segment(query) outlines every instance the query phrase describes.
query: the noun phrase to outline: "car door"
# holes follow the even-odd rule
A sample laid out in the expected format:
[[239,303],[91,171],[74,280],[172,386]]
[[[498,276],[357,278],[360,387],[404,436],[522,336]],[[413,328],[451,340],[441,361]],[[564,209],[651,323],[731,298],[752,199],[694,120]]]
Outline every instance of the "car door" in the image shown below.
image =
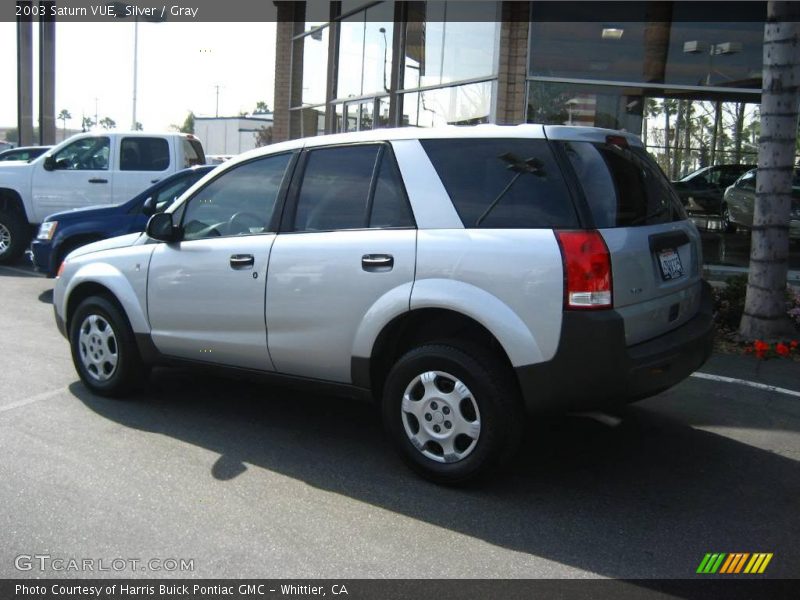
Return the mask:
[[35,164],[32,185],[32,194],[34,202],[34,222],[41,222],[47,215],[64,210],[102,204],[112,204],[113,171],[109,168],[115,156],[109,136],[85,136],[69,144],[54,154],[50,160],[40,160]]
[[268,371],[273,368],[268,354],[264,313],[266,275],[270,252],[275,236],[272,218],[278,199],[284,191],[284,180],[293,155],[286,153],[248,161],[225,171],[199,190],[173,213],[173,219],[181,224],[181,240],[174,243],[160,243],[153,253],[148,274],[148,313],[153,343],[164,354],[180,358]]
[[113,189],[114,203],[126,202],[142,191],[174,172],[172,153],[168,140],[162,137],[134,136],[120,137],[116,139],[119,146],[117,154],[119,158],[115,163],[115,173]]
[[416,255],[416,228],[394,157],[387,144],[366,144],[313,149],[306,152],[301,163],[302,179],[291,187],[296,190],[287,205],[281,230],[274,243],[269,265],[267,289],[267,324],[270,355],[278,372],[345,383],[351,382],[351,356],[357,329],[380,299],[394,296],[395,305],[408,306],[414,275]]

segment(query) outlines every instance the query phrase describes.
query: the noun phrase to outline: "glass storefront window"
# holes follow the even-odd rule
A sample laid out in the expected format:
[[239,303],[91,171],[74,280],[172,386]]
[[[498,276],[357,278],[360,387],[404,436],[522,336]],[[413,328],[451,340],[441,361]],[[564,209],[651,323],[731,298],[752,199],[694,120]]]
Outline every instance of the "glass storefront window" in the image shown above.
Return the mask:
[[385,2],[355,14],[341,21],[339,37],[339,54],[337,98],[358,97],[371,94],[388,92],[391,73],[394,6],[392,2]]
[[326,99],[327,73],[327,63],[330,27],[315,27],[308,28],[309,34],[294,41],[294,48],[293,61],[300,61],[299,65],[295,62],[293,66],[293,72],[298,73],[302,70],[302,82],[301,105],[306,106],[325,103]]
[[401,126],[432,127],[457,124],[462,125],[470,125],[490,122],[493,90],[493,81],[443,88],[421,92],[407,93],[402,95],[402,117]]
[[497,55],[499,32],[499,7],[497,3],[483,2],[409,2],[409,21],[406,25],[406,54],[403,89],[410,89],[474,78],[496,75]]
[[763,20],[750,22],[696,22],[691,13],[698,9],[687,3],[631,3],[631,14],[625,22],[565,22],[576,17],[568,3],[563,3],[564,22],[547,20],[538,12],[545,10],[551,20],[559,7],[539,5],[556,3],[532,3],[529,72],[530,76],[540,76],[634,83],[661,83],[680,85],[761,89]]
[[340,103],[335,106],[337,132],[345,132],[367,130],[389,126],[389,97],[381,97]]

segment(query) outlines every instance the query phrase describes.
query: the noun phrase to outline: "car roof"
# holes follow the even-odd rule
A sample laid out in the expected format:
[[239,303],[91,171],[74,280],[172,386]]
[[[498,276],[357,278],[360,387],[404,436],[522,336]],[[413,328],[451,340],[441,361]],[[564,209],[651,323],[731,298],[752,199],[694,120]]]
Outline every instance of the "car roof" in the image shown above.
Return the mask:
[[302,149],[336,145],[405,140],[510,138],[544,139],[603,142],[609,135],[626,137],[631,145],[642,146],[640,139],[629,133],[615,130],[591,127],[569,126],[546,126],[539,124],[502,125],[486,124],[469,126],[456,125],[428,128],[409,127],[389,128],[382,128],[366,131],[341,133],[302,138],[280,142],[242,153],[220,166],[226,170],[242,162],[261,156]]

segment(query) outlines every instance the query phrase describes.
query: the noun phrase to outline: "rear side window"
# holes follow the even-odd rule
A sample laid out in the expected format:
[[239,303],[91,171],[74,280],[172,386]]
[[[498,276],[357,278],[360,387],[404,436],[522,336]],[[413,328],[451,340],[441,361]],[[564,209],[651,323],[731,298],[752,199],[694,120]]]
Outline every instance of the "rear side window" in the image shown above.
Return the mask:
[[370,145],[334,147],[309,151],[297,202],[294,224],[294,230],[307,232],[370,228],[398,228],[413,227],[414,223],[394,156],[386,146],[372,144]]
[[564,142],[563,146],[583,192],[596,227],[603,228],[651,225],[686,219],[685,212],[669,181],[644,150],[608,144],[584,142]]
[[439,139],[435,140],[420,140],[466,228],[529,228],[578,227],[578,219],[562,174],[546,141],[525,139]]
[[162,171],[168,168],[170,163],[170,155],[168,141],[162,138],[134,137],[130,138],[123,138],[121,142],[120,171]]

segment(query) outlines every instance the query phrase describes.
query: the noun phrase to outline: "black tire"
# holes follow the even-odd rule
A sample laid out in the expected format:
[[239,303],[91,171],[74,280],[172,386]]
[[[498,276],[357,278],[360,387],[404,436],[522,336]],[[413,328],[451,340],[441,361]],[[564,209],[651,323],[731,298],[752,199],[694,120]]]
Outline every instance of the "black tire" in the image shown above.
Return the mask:
[[[516,453],[524,426],[524,415],[513,372],[491,353],[479,347],[457,346],[443,343],[420,346],[408,352],[395,363],[385,382],[382,406],[384,425],[401,456],[412,468],[424,477],[437,483],[452,485],[479,479],[494,472]],[[426,385],[419,379],[424,373],[439,373],[429,383],[434,393],[419,395]],[[474,425],[477,419],[480,432],[473,438],[466,434],[454,435],[457,430]],[[409,389],[415,412],[423,416],[419,419],[403,407],[404,395]],[[456,381],[466,385],[468,395],[459,403],[453,386]],[[429,439],[433,436],[447,436],[447,439]]]
[[[102,396],[115,397],[125,396],[136,390],[146,377],[147,372],[142,363],[132,330],[127,319],[118,307],[107,298],[100,296],[93,296],[84,300],[75,311],[70,324],[70,340],[73,362],[82,381],[90,391]],[[103,340],[106,325],[110,327],[113,343],[111,338]],[[93,358],[100,360],[94,364],[86,364]],[[92,317],[95,317],[94,324],[95,328],[92,334]],[[108,368],[114,362],[113,368]]]
[[14,262],[22,255],[29,242],[31,237],[28,225],[23,215],[16,211],[10,210],[0,210],[0,264],[6,264]]

